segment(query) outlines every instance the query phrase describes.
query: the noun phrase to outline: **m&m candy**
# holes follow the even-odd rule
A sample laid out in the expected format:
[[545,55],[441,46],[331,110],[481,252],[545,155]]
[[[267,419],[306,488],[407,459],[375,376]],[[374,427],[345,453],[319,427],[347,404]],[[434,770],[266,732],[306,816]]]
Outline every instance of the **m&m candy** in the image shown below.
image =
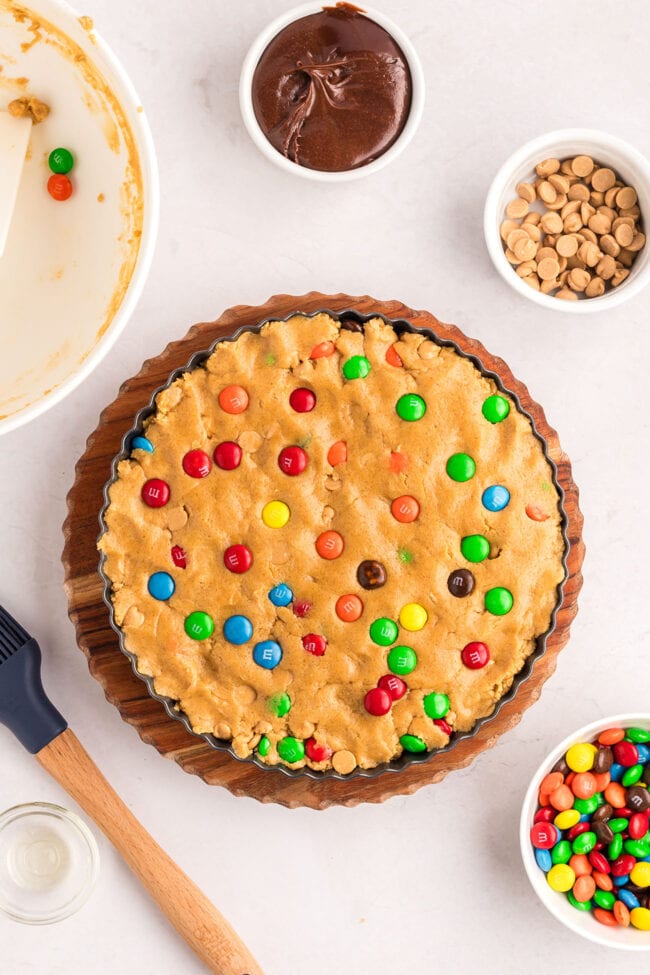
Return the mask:
[[182,462],[182,466],[185,473],[190,476],[198,479],[207,477],[211,470],[211,461],[209,455],[201,450],[196,449],[190,451],[184,455]]
[[426,715],[434,720],[444,718],[448,713],[450,709],[450,704],[449,697],[443,693],[433,692],[426,695],[423,700],[423,705]]
[[501,485],[492,485],[483,492],[481,500],[484,507],[489,511],[496,512],[503,510],[510,503],[510,493],[508,489]]
[[353,622],[360,618],[363,612],[363,601],[355,594],[345,594],[338,598],[335,605],[335,612],[339,619],[345,622]]
[[511,592],[507,589],[503,587],[495,587],[486,592],[484,598],[485,609],[492,614],[498,616],[505,615],[510,612],[514,604],[514,600]]
[[359,584],[363,589],[370,590],[378,589],[386,583],[387,575],[386,570],[383,564],[376,560],[365,560],[359,564],[357,571],[357,580]]
[[471,479],[474,475],[476,471],[476,466],[475,462],[471,456],[465,453],[457,453],[449,457],[446,466],[446,472],[451,479],[457,482],[465,482]]
[[394,499],[391,503],[391,512],[393,516],[398,522],[406,524],[414,522],[418,517],[420,513],[420,507],[419,502],[413,497],[408,495],[404,495]]
[[288,505],[284,501],[275,500],[267,503],[262,510],[261,517],[264,524],[268,527],[278,529],[284,527],[288,522],[290,518],[290,510]]
[[330,465],[334,467],[346,461],[348,457],[348,452],[347,443],[344,441],[337,441],[328,449],[327,460]]
[[[650,922],[650,837],[648,812],[632,812],[639,789],[650,809],[650,755],[635,755],[632,749],[640,747],[633,741],[634,729],[607,728],[593,741],[579,741],[572,744],[553,768],[539,783],[538,805],[530,835],[538,867],[545,873],[548,886],[566,897],[574,909],[592,912],[596,921],[611,927],[619,926],[650,930],[650,923],[644,927],[646,915],[634,912],[646,911]],[[635,784],[625,787],[622,782],[623,770],[632,768],[641,767],[640,785]],[[631,763],[636,756],[640,761],[628,766],[615,760],[615,748],[620,758]]]
[[138,449],[150,453],[154,453],[154,447],[150,440],[143,436],[136,436],[131,441],[131,451]]
[[389,652],[387,658],[387,663],[389,668],[393,674],[404,676],[409,674],[417,667],[417,657],[416,653],[411,647],[405,646],[395,646]]
[[71,181],[67,175],[55,173],[49,177],[47,184],[47,189],[49,194],[55,201],[62,202],[67,200],[72,196],[73,188]]
[[142,499],[146,505],[152,508],[160,508],[166,505],[169,501],[171,492],[169,486],[166,482],[159,479],[149,479],[143,486],[141,492]]
[[171,557],[175,566],[179,568],[186,568],[187,564],[187,556],[185,551],[180,545],[174,545],[171,549]]
[[490,658],[489,649],[485,643],[479,641],[475,641],[467,644],[461,652],[461,658],[464,665],[470,669],[481,669],[489,662]]
[[374,620],[369,629],[370,637],[376,644],[383,646],[389,646],[396,641],[398,634],[398,626],[394,621],[385,617]]
[[319,742],[315,738],[311,737],[305,743],[305,751],[309,759],[316,763],[324,762],[330,759],[333,753],[331,748],[324,744]]
[[293,608],[293,612],[296,617],[301,618],[305,618],[308,614],[313,604],[308,600],[299,600],[294,603]]
[[276,668],[282,659],[283,653],[281,646],[277,641],[271,640],[267,640],[256,643],[253,649],[253,660],[259,666],[265,669],[271,670]]
[[72,169],[74,165],[74,157],[68,148],[60,147],[51,151],[48,158],[48,165],[53,174],[62,174],[67,175]]
[[421,630],[426,624],[428,620],[428,615],[426,609],[421,605],[417,603],[409,603],[401,608],[399,615],[399,623],[406,630],[414,632]]
[[229,471],[236,469],[240,465],[243,455],[241,447],[236,442],[230,441],[224,441],[217,446],[214,451],[213,458],[216,465],[220,469]]
[[283,607],[289,605],[294,598],[292,589],[285,583],[280,583],[271,589],[268,594],[270,601],[276,606]]
[[387,690],[381,687],[377,686],[366,693],[364,700],[364,706],[366,711],[373,716],[382,716],[386,714],[390,711],[392,704],[392,696]]
[[482,409],[483,416],[491,423],[495,424],[501,422],[509,415],[510,407],[508,400],[498,394],[493,394],[486,399],[483,404]]
[[319,535],[315,543],[316,551],[323,559],[332,560],[339,558],[342,554],[344,549],[344,540],[338,532],[331,530],[327,530]]
[[405,734],[400,737],[400,742],[404,750],[411,753],[416,753],[414,754],[425,752],[427,748],[425,741],[419,737],[409,734]]
[[248,571],[251,567],[253,563],[253,555],[250,549],[246,546],[242,544],[237,544],[228,547],[224,552],[223,561],[226,568],[230,571],[236,574],[242,574]]
[[277,717],[284,717],[290,712],[292,704],[290,696],[285,692],[281,692],[274,695],[268,699],[267,704],[269,711]]
[[301,387],[292,391],[289,398],[290,405],[293,410],[299,413],[305,413],[310,412],[316,407],[316,396],[313,391],[305,387]]
[[280,757],[284,761],[290,764],[294,764],[304,759],[305,753],[305,747],[303,742],[291,736],[287,736],[279,741],[277,746],[277,750]]
[[236,415],[245,412],[249,404],[249,396],[246,390],[242,386],[236,385],[231,385],[222,389],[218,396],[218,401],[221,408],[225,413]]
[[214,622],[208,613],[201,611],[195,611],[188,616],[185,620],[184,627],[188,636],[197,641],[207,639],[212,636],[214,629]]
[[157,600],[162,601],[167,601],[174,594],[176,586],[173,577],[168,573],[163,571],[159,571],[150,576],[148,583],[148,591],[151,596]]
[[393,701],[401,699],[406,693],[408,689],[407,684],[401,678],[394,674],[385,674],[379,680],[377,686],[387,691],[390,695]]
[[462,538],[460,547],[462,555],[470,562],[477,563],[485,560],[490,555],[490,542],[482,535],[476,534],[474,535],[466,536]]
[[450,593],[459,598],[463,598],[469,595],[473,592],[475,585],[475,579],[471,571],[465,568],[461,568],[453,571],[448,577],[447,584]]
[[223,625],[223,633],[226,640],[235,645],[241,645],[246,643],[252,638],[253,632],[253,625],[250,619],[243,615],[233,615],[226,619]]
[[302,447],[296,445],[287,447],[282,449],[278,457],[278,464],[281,470],[286,474],[290,476],[296,476],[304,472],[308,463],[308,457],[305,451]]
[[410,393],[402,395],[398,400],[395,408],[399,417],[408,422],[415,422],[423,418],[427,410],[427,406],[423,397],[417,394]]
[[327,647],[327,640],[323,635],[310,633],[305,635],[300,639],[305,650],[311,654],[318,657],[323,656]]
[[366,378],[369,374],[371,370],[371,362],[364,356],[356,355],[349,358],[343,365],[342,369],[344,377],[348,380],[352,380],[362,378]]

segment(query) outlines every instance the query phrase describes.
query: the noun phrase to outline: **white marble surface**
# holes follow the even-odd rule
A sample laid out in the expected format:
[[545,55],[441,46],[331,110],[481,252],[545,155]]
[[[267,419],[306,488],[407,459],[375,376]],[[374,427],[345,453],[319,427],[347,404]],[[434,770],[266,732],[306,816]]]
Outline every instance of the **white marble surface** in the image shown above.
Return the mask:
[[[571,124],[607,128],[650,154],[647,114],[650,8],[644,0],[518,3],[507,0],[381,0],[382,9],[405,28],[422,55],[429,97],[419,135],[399,161],[373,178],[335,188],[292,179],[267,163],[249,141],[240,120],[236,94],[239,65],[254,34],[288,5],[282,0],[194,1],[191,5],[164,0],[87,0],[85,8],[125,64],[148,111],[159,154],[162,188],[161,232],[153,270],[133,321],[102,367],[66,401],[30,426],[0,440],[0,597],[41,639],[50,694],[131,808],[236,926],[271,975],[453,972],[546,973],[556,954],[568,968],[616,973],[624,958],[575,938],[545,913],[527,884],[519,858],[516,829],[519,807],[529,776],[549,748],[576,726],[616,710],[650,709],[648,598],[650,528],[647,514],[650,290],[609,316],[577,319],[539,309],[508,290],[488,262],[481,234],[481,206],[491,176],[506,154],[534,135]],[[278,291],[301,293],[312,288],[398,298],[455,322],[505,359],[543,405],[572,459],[586,521],[587,562],[580,612],[557,672],[519,726],[472,767],[410,798],[321,813],[260,806],[194,780],[139,741],[89,677],[67,616],[59,561],[66,494],[87,435],[121,381],[195,321],[213,317],[232,303],[257,302]],[[5,975],[200,973],[201,967],[156,912],[101,835],[102,870],[97,890],[81,914],[59,925],[31,930],[0,917],[1,972]],[[34,798],[72,803],[1,729],[0,808]]]

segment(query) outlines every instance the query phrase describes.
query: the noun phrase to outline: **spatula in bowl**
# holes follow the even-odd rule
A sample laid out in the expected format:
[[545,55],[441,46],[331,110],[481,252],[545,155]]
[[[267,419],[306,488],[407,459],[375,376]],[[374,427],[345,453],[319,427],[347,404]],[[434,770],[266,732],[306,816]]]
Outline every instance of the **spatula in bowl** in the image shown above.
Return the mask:
[[38,644],[4,608],[0,605],[0,722],[8,727],[25,747],[100,827],[168,919],[210,970],[217,975],[262,975],[262,970],[230,925],[199,889],[151,837],[108,783],[44,691],[41,679],[41,652]]

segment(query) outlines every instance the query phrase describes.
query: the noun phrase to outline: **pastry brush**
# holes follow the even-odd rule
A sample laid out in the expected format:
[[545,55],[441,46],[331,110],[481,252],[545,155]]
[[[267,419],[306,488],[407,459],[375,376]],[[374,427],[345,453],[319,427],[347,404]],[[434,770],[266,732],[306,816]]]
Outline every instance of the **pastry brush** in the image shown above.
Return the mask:
[[150,836],[109,784],[44,691],[41,679],[41,652],[38,644],[8,612],[0,605],[0,722],[8,727],[23,745],[99,826],[164,914],[208,968],[214,975],[262,975],[262,970],[229,924],[199,889]]

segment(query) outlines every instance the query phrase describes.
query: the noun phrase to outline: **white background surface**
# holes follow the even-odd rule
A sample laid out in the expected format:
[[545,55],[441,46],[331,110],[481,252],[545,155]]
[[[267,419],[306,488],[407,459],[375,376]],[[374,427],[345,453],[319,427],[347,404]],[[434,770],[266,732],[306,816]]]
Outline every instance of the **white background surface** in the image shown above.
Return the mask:
[[[492,174],[515,147],[545,130],[578,125],[608,129],[650,155],[647,115],[650,8],[643,0],[513,2],[509,0],[383,0],[380,7],[409,33],[423,60],[429,94],[421,131],[398,162],[374,177],[340,187],[313,184],[285,175],[263,159],[242,128],[237,101],[238,70],[248,45],[266,22],[288,6],[283,0],[195,0],[191,5],[170,0],[88,0],[85,8],[130,72],[152,124],[162,177],[162,227],[152,273],[133,321],[99,370],[67,400],[31,425],[0,440],[0,598],[43,644],[47,689],[106,774],[147,827],[229,917],[270,975],[465,972],[545,974],[560,956],[565,968],[613,973],[627,960],[574,937],[547,915],[526,882],[517,847],[517,814],[529,777],[548,749],[574,728],[609,712],[650,709],[650,633],[646,616],[650,562],[648,501],[649,291],[608,317],[572,318],[537,308],[509,290],[489,264],[481,234],[481,206]],[[586,522],[587,563],[580,612],[557,672],[519,726],[466,770],[414,795],[384,804],[317,813],[262,806],[195,780],[139,741],[89,676],[66,614],[60,555],[66,495],[86,437],[123,380],[195,321],[214,317],[230,304],[260,302],[276,291],[302,293],[313,288],[402,299],[457,324],[505,359],[546,410],[572,460]],[[198,974],[203,969],[162,920],[107,843],[98,835],[103,860],[98,888],[82,912],[60,925],[32,930],[0,917],[1,975]],[[0,729],[0,808],[36,798],[72,804],[9,735]]]

